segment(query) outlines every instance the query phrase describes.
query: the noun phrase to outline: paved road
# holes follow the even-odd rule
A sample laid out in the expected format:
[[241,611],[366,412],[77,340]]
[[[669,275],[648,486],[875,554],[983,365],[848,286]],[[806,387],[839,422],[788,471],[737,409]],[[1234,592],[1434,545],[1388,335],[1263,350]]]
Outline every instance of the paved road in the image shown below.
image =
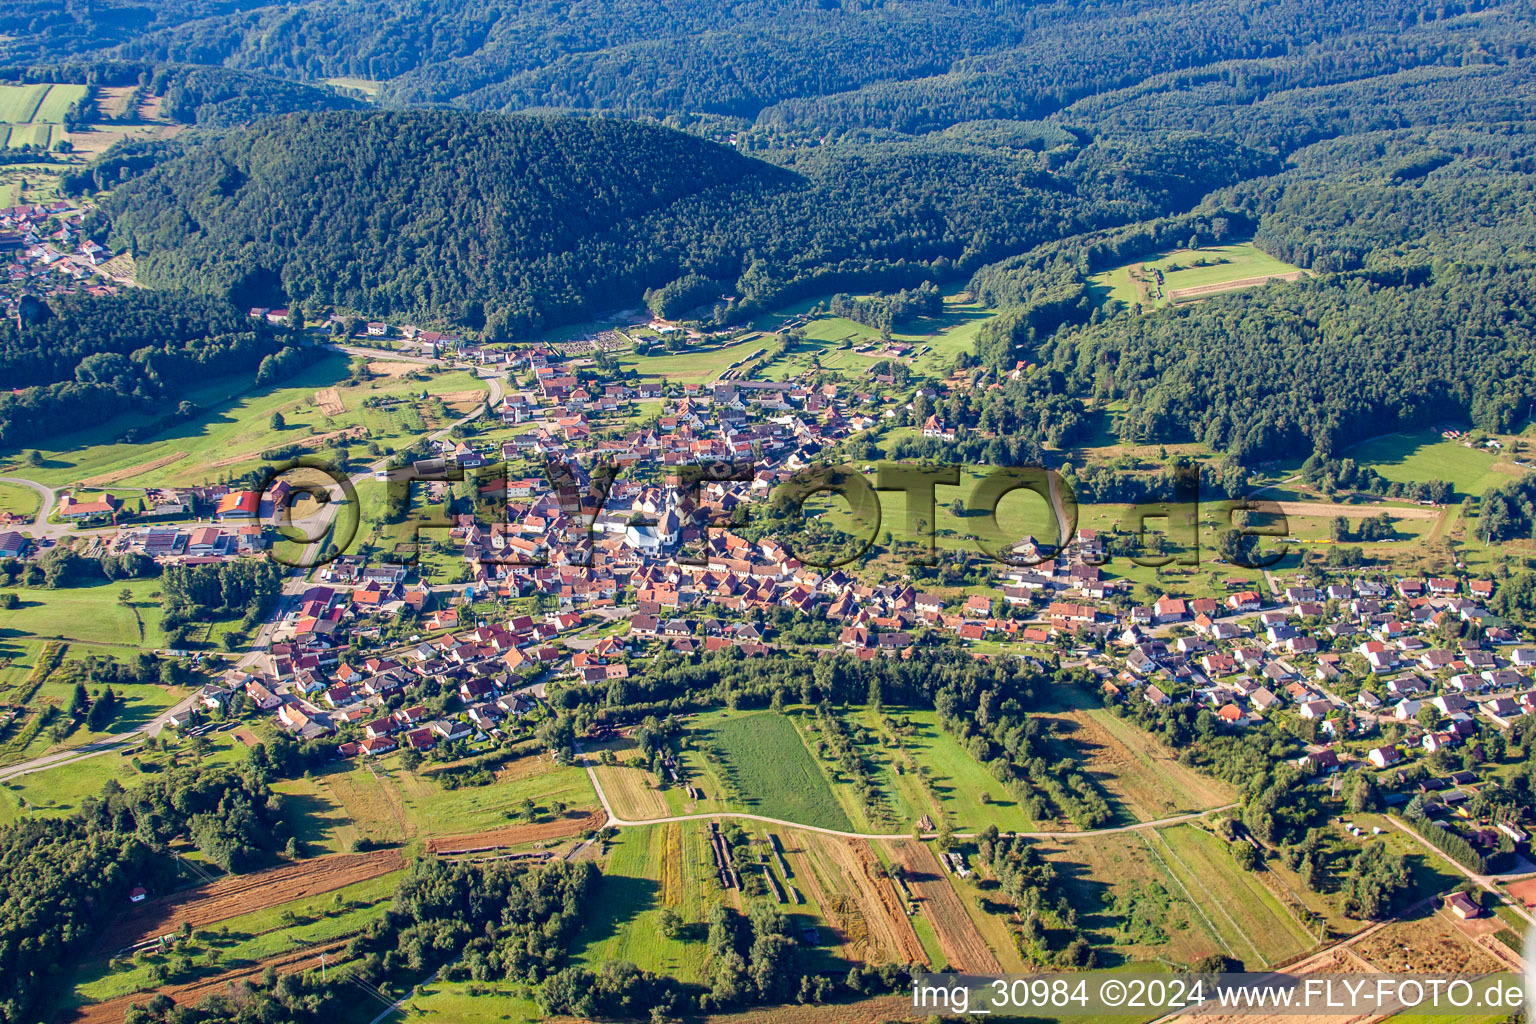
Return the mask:
[[[592,761],[578,750],[578,754],[608,818],[607,824],[616,827],[632,827],[702,820],[731,819],[750,820],[837,837],[867,840],[891,840],[912,839],[912,833],[862,833],[838,830],[743,812],[711,812],[669,816],[637,820],[623,819],[616,815],[598,778]],[[1074,839],[1144,830],[1196,820],[1208,814],[1237,807],[1234,802],[1223,806],[1151,821],[1115,827],[1066,832],[1014,832],[1017,836],[1036,839]],[[961,839],[975,838],[977,833],[954,833],[954,837]]]
[[0,476],[0,482],[8,483],[25,487],[37,492],[41,500],[40,508],[29,526],[22,527],[19,531],[35,538],[83,535],[89,531],[76,531],[71,523],[51,524],[47,522],[48,516],[57,504],[58,489],[48,487],[35,481],[20,477]]
[[41,504],[32,524],[33,529],[46,528],[48,515],[56,503],[56,491],[32,480],[18,477],[0,476],[0,482],[22,486],[37,492],[41,499]]
[[1387,820],[1394,826],[1408,835],[1426,849],[1483,889],[1495,896],[1529,924],[1536,925],[1536,919],[1514,900],[1506,900],[1489,876],[1480,875],[1467,868],[1422,837],[1419,833],[1391,815],[1387,815]]
[[166,726],[173,715],[184,713],[193,706],[196,698],[195,694],[186,697],[151,720],[133,729],[106,739],[41,756],[0,769],[0,783],[36,772],[73,763],[133,746],[142,735],[155,736]]
[[[327,539],[336,514],[344,497],[340,485],[335,485],[330,500],[315,516],[303,522],[306,534],[317,538],[306,546],[298,560],[301,565],[311,566],[318,563],[321,550]],[[503,397],[503,380],[498,377],[483,378],[489,384],[489,396],[487,401],[448,425],[426,435],[417,441],[434,442],[446,437],[452,430],[477,418],[496,406]],[[371,478],[375,473],[387,467],[390,457],[384,457],[349,477],[353,487]],[[359,522],[361,523],[362,510],[358,508]]]

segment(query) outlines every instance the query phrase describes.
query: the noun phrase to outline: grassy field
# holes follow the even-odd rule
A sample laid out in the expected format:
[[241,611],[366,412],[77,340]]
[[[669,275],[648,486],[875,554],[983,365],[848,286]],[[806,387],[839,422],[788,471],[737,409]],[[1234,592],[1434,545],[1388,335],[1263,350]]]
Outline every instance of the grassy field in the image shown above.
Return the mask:
[[1386,435],[1345,450],[1341,455],[1353,459],[1362,466],[1373,468],[1388,480],[1399,482],[1448,481],[1455,487],[1458,498],[1470,495],[1480,495],[1490,488],[1515,478],[1523,472],[1504,456],[1464,445],[1460,439],[1444,439],[1436,429]]
[[40,504],[40,496],[30,488],[16,484],[0,483],[0,514],[5,512],[24,517],[35,516]]
[[[181,740],[168,751],[142,752],[136,756],[148,767],[148,773],[141,773],[131,764],[131,758],[116,752],[108,752],[18,777],[0,784],[0,824],[10,823],[23,814],[52,815],[74,813],[86,798],[96,796],[109,779],[129,789],[143,779],[154,777],[155,770],[196,757],[202,761],[231,761],[244,757],[243,748],[229,733],[209,734],[210,750],[204,755],[191,753],[189,741]],[[46,734],[24,754],[29,757],[46,753],[52,748],[64,748],[47,741]],[[65,741],[70,747],[85,742],[92,734],[77,732]]]
[[[997,537],[986,523],[985,517],[971,506],[984,473],[980,469],[962,468],[958,486],[936,486],[932,521],[919,509],[915,519],[909,516],[905,493],[893,490],[878,491],[880,514],[878,526],[857,524],[845,499],[830,492],[819,492],[803,504],[805,523],[824,516],[833,527],[860,539],[848,547],[855,551],[872,532],[876,546],[849,566],[855,570],[902,572],[907,554],[890,557],[887,535],[897,544],[927,544],[930,540],[938,549],[971,551],[1007,548],[1028,536],[1051,542],[1059,535],[1048,500],[1032,491],[1017,489],[1000,498],[995,511]],[[790,528],[780,538],[792,546],[804,536]],[[865,473],[872,487],[876,481],[874,473]]]
[[1166,961],[1186,964],[1209,954],[1226,952],[1204,923],[1201,912],[1181,890],[1138,833],[1122,833],[1081,839],[1041,841],[1036,848],[1056,867],[1083,928],[1103,965],[1112,967],[1126,963]]
[[566,767],[510,782],[448,790],[430,776],[402,770],[393,773],[404,801],[405,814],[418,835],[426,836],[475,832],[513,824],[519,807],[525,799],[532,799],[542,813],[547,815],[551,801],[562,801],[573,812],[595,809],[599,803],[585,772],[577,767]]
[[[610,844],[592,917],[584,923],[578,957],[594,969],[607,960],[628,960],[647,970],[662,972],[689,982],[701,981],[706,954],[702,940],[708,904],[723,897],[714,880],[714,870],[697,823],[623,829]],[[663,908],[669,908],[691,926],[682,935],[670,938],[660,932],[657,921]]]
[[[302,945],[324,942],[358,932],[387,905],[403,873],[397,871],[322,894],[229,919],[199,933],[188,952],[208,974],[252,964]],[[166,965],[170,954],[155,954],[116,961],[113,967],[98,961],[80,972],[68,1003],[72,1005],[99,1001],[158,987],[151,977],[152,968]]]
[[[63,438],[43,451],[44,466],[29,468],[13,456],[7,472],[54,485],[84,483],[87,487],[120,490],[136,486],[192,484],[260,466],[262,451],[293,444],[326,451],[339,443],[343,432],[359,458],[370,457],[358,446],[365,440],[396,447],[477,405],[488,387],[464,370],[435,374],[422,381],[406,376],[380,376],[355,383],[348,382],[348,357],[328,352],[311,365],[279,385],[251,387],[249,374],[219,379],[185,396],[208,412],[172,426],[137,444],[116,443],[113,438],[127,429],[154,419],[132,414]],[[316,391],[334,387],[345,411],[326,414],[316,400]],[[435,398],[451,398],[444,408],[419,398],[423,390]],[[278,431],[270,425],[274,413],[281,414],[286,424]],[[368,398],[384,401],[385,407],[365,408],[362,403]]]
[[0,85],[0,145],[15,147],[34,145],[49,148],[52,144],[69,138],[61,123],[70,106],[85,96],[88,88],[84,85],[39,83],[30,85]]
[[[1183,249],[1160,254],[1154,258],[1104,271],[1090,277],[1090,292],[1102,304],[1130,307],[1139,303],[1144,309],[1169,304],[1171,293],[1189,289],[1202,289],[1201,294],[1212,294],[1263,282],[1256,280],[1301,273],[1297,268],[1265,254],[1252,244],[1247,242],[1194,250]],[[1152,270],[1162,270],[1164,279],[1160,295]],[[1232,288],[1217,287],[1230,284]]]
[[646,378],[659,378],[679,384],[704,384],[715,380],[732,364],[746,359],[756,351],[765,347],[766,341],[759,339],[729,345],[670,353],[659,353],[641,356],[629,350],[619,354],[618,363],[622,371],[634,370]]
[[1255,873],[1240,868],[1224,840],[1192,825],[1181,825],[1143,833],[1150,846],[1183,888],[1202,908],[1207,922],[1228,949],[1251,969],[1267,968],[1278,962],[1308,949],[1318,941],[1292,916]]
[[[867,709],[858,715],[860,722],[894,740],[897,748],[881,757],[879,776],[883,788],[893,795],[904,819],[896,831],[909,832],[914,821],[925,813],[946,821],[954,831],[977,831],[993,823],[1002,831],[1033,831],[1042,825],[1030,818],[997,780],[965,751],[957,740],[938,726],[934,711],[891,707],[885,714],[897,725],[894,733],[884,728],[875,712]],[[893,769],[897,763],[904,767],[899,775]]]
[[706,754],[734,802],[749,812],[784,820],[847,831],[853,830],[847,814],[837,801],[827,779],[790,719],[773,711],[744,714],[724,714],[694,729],[697,745]]
[[1099,785],[1117,814],[1117,823],[1146,821],[1210,809],[1236,801],[1236,793],[1227,785],[1203,775],[1179,763],[1172,752],[1142,730],[1093,705],[1079,692],[1064,687],[1057,695],[1070,710],[1039,715],[1052,721],[1061,747],[1082,764],[1085,772]]
[[[728,345],[640,356],[629,350],[618,355],[621,367],[679,383],[709,384],[735,365],[770,358],[751,379],[784,381],[820,366],[851,383],[866,382],[871,366],[887,357],[880,331],[841,317],[818,315],[797,327],[804,339],[793,351],[774,357],[778,345],[774,334],[791,321],[801,321],[821,300],[807,300],[759,317],[751,325],[751,333]],[[892,332],[890,341],[907,347],[906,355],[897,359],[918,374],[936,378],[948,374],[956,354],[972,351],[980,327],[995,314],[957,294],[946,298],[943,313],[909,322]]]
[[[158,580],[145,579],[126,581],[103,581],[99,584],[50,590],[42,588],[16,588],[19,604],[15,609],[0,612],[0,639],[26,635],[149,648],[164,646],[164,637],[160,627],[161,612],[158,600],[150,598],[149,594],[159,589]],[[125,588],[131,595],[130,604],[121,604],[120,595]]]
[[342,853],[351,851],[351,842],[358,834],[346,807],[331,792],[322,778],[299,778],[275,782],[271,788],[283,798],[284,817],[293,826],[293,834],[303,846],[308,857],[328,853]]
[[[538,1024],[546,1019],[538,1003],[520,987],[507,983],[452,982],[431,981],[418,985],[412,998],[401,1008],[399,1019],[410,1022],[426,1022],[453,1021],[457,1024]],[[369,1010],[360,1020],[365,1021],[374,1014]]]
[[335,77],[322,80],[327,84],[343,88],[348,88],[360,91],[372,97],[378,93],[381,83],[377,81],[358,77]]
[[[820,315],[799,329],[806,340],[795,350],[773,361],[758,375],[758,379],[785,380],[817,367],[833,371],[851,383],[866,380],[870,367],[889,356],[883,353],[883,339],[877,329],[840,317]],[[939,378],[948,374],[958,353],[972,351],[978,331],[995,313],[969,301],[964,294],[947,295],[942,313],[905,323],[891,333],[891,342],[908,346],[910,352],[898,360],[920,375]],[[763,335],[762,343],[773,349],[775,332],[787,322],[806,315],[818,302],[806,301],[758,318],[751,326]],[[869,352],[854,351],[867,346]]]

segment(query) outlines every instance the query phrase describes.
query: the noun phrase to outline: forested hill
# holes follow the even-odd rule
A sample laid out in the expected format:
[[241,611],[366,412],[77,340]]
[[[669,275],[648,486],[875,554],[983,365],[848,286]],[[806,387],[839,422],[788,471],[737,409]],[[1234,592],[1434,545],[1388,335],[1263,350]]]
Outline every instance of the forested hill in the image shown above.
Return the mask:
[[286,300],[460,324],[496,339],[524,337],[540,327],[639,301],[643,292],[691,274],[716,283],[736,314],[788,298],[854,288],[898,288],[972,269],[989,259],[1083,230],[1131,222],[1189,207],[1211,188],[1237,182],[1273,166],[1264,155],[1188,133],[1064,145],[1049,153],[992,151],[961,140],[899,142],[789,154],[781,167],[655,124],[591,118],[414,111],[293,115],[188,143],[185,152],[115,190],[103,206],[113,223],[114,241],[134,249],[141,283],[221,294],[242,305],[277,305]]
[[312,82],[342,76],[376,80],[385,104],[450,104],[469,109],[565,108],[654,115],[703,114],[803,127],[882,127],[915,132],[981,118],[1039,119],[1076,101],[1171,72],[1228,61],[1299,56],[1345,80],[1392,69],[1499,58],[1508,52],[1459,40],[1494,7],[1529,17],[1523,0],[1331,0],[1048,0],[1021,4],[1007,0],[681,0],[663,4],[648,0],[295,0],[278,4],[259,0],[11,0],[0,8],[0,59],[33,61],[73,53],[216,64]]
[[492,320],[528,323],[535,308],[596,293],[636,291],[648,281],[647,224],[680,208],[790,187],[791,175],[712,143],[659,127],[608,120],[412,112],[304,115],[277,119],[206,142],[115,192],[107,204],[117,238],[146,255],[139,264],[140,281],[153,287],[186,286],[227,294],[239,303],[278,302],[285,296],[357,309],[449,315],[479,327],[485,315],[464,305],[490,304]]

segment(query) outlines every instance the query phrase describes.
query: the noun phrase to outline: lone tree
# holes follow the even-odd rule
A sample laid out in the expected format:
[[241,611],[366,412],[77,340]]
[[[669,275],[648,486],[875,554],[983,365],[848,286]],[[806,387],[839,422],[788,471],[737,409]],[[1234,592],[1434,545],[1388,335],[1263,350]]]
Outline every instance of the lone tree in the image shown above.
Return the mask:
[[283,431],[286,427],[286,423],[285,419],[280,412],[274,412],[271,417],[269,424],[270,429],[277,431]]

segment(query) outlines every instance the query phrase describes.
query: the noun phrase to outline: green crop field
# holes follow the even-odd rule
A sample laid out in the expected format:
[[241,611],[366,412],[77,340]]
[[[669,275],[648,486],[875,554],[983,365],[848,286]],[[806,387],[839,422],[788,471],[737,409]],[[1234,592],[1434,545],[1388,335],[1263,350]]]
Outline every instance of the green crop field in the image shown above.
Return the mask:
[[850,820],[830,789],[830,784],[791,721],[785,716],[771,711],[719,718],[695,729],[695,739],[711,760],[743,810],[776,819],[852,832]]
[[10,85],[0,86],[0,121],[12,124],[23,124],[31,122],[51,88],[48,84],[35,84],[33,85]]
[[86,96],[87,86],[75,84],[55,84],[50,86],[47,93],[34,114],[32,120],[53,123],[62,123],[69,107]]
[[70,106],[85,96],[88,88],[83,85],[53,84],[22,85],[0,85],[0,144],[15,147],[34,145],[46,148],[69,137],[61,123]]

